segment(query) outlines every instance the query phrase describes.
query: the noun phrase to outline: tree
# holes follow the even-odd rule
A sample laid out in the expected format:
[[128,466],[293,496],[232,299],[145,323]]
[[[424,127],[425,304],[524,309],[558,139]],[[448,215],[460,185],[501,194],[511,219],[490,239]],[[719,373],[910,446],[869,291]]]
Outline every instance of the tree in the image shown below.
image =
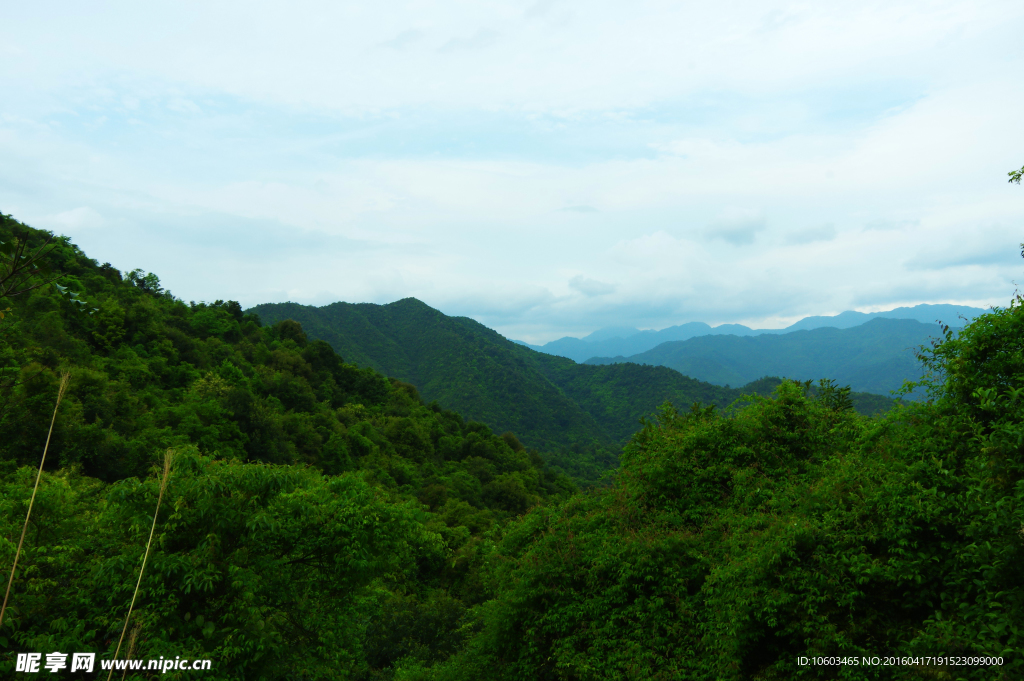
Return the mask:
[[[27,232],[20,235],[16,234],[6,242],[0,241],[0,299],[16,296],[48,284],[56,280],[57,276],[50,276],[50,269],[44,258],[56,248],[53,234],[47,234],[41,245],[35,248],[30,245]],[[1,214],[0,218],[10,218]],[[41,281],[36,277],[43,277]]]

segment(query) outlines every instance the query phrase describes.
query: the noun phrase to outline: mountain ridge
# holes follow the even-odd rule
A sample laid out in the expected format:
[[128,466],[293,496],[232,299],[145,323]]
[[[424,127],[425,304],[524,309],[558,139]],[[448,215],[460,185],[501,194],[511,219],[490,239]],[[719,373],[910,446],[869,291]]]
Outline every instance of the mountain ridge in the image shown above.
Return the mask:
[[[754,336],[768,334],[778,335],[819,328],[852,328],[876,318],[913,319],[923,323],[933,323],[939,320],[951,327],[961,327],[961,317],[973,318],[985,312],[984,309],[952,304],[921,304],[913,307],[899,307],[892,310],[869,313],[846,311],[833,316],[816,316],[806,317],[782,329],[755,329],[739,324],[724,324],[713,327],[703,322],[689,322],[659,330],[640,330],[627,327],[605,327],[580,338],[568,336],[540,345],[530,344],[523,341],[514,341],[537,351],[566,357],[582,363],[594,358],[629,357],[652,349],[665,342],[682,341],[695,337],[716,335]],[[612,335],[617,332],[631,330],[635,332],[629,335]]]
[[788,334],[768,334],[747,337],[731,336],[704,336],[664,343],[650,350],[629,357],[591,358],[585,364],[602,365],[630,362],[668,367],[695,378],[719,385],[743,385],[762,375],[780,375],[798,379],[826,376],[857,391],[883,394],[899,389],[906,380],[919,380],[922,372],[913,350],[943,335],[941,327],[908,319],[895,319],[878,317],[861,325],[842,329],[831,327],[795,331]]

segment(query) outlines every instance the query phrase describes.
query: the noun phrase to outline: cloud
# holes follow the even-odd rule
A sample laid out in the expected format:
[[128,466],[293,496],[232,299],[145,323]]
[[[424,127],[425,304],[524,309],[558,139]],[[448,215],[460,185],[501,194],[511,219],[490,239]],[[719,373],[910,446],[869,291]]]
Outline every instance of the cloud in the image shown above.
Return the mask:
[[536,285],[515,286],[499,283],[488,290],[469,293],[462,291],[435,294],[424,298],[424,302],[436,301],[437,307],[448,314],[488,319],[492,325],[501,320],[520,317],[539,308],[548,309],[557,299],[547,287]]
[[921,220],[910,220],[908,219],[898,220],[875,219],[865,224],[864,230],[883,231],[895,231],[918,226]]
[[524,16],[528,19],[539,17],[548,13],[556,4],[556,0],[537,0],[524,12]]
[[837,233],[835,226],[831,223],[827,223],[816,227],[812,227],[788,233],[785,238],[785,243],[790,244],[804,244],[821,241],[831,241],[836,237]]
[[1013,244],[1002,244],[997,246],[979,247],[969,246],[965,248],[939,252],[921,253],[912,257],[905,262],[904,267],[910,271],[931,270],[935,271],[963,267],[1011,266],[1021,262],[1020,248]]
[[378,44],[378,47],[387,48],[397,50],[402,50],[419,41],[424,35],[422,31],[415,29],[409,29],[401,32],[391,39]]
[[763,16],[757,29],[757,33],[770,33],[799,23],[800,17],[790,12],[776,9],[770,11]]
[[705,236],[710,239],[721,239],[735,245],[751,244],[756,234],[766,228],[765,218],[761,212],[739,208],[728,208],[715,219],[704,232]]
[[178,97],[170,99],[167,103],[167,108],[177,113],[190,114],[198,114],[202,113],[201,108],[194,102],[189,99]]
[[612,284],[585,277],[581,275],[578,275],[569,280],[569,287],[589,297],[612,294],[617,288]]
[[440,54],[446,54],[463,51],[477,51],[490,47],[495,44],[500,34],[492,29],[482,28],[468,38],[452,38],[437,50]]
[[101,227],[105,224],[104,218],[92,208],[87,206],[82,206],[73,209],[52,215],[43,217],[37,221],[39,227],[43,227],[58,233],[74,235],[86,230],[90,230]]
[[557,209],[561,212],[591,213],[596,213],[600,211],[596,208],[588,205],[577,205],[575,206],[570,206],[559,209]]

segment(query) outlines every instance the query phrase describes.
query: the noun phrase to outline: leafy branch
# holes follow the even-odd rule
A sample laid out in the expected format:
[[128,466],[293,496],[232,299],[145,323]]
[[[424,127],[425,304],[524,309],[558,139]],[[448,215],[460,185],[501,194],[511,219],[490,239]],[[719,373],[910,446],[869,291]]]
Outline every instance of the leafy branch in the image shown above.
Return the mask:
[[[0,242],[0,299],[11,297],[33,290],[55,281],[59,275],[51,277],[51,269],[45,259],[57,246],[53,234],[48,234],[40,246],[34,250],[30,247],[28,238],[15,236],[10,242]],[[33,277],[42,276],[44,280],[33,283]]]
[[1010,183],[1016,183],[1019,185],[1021,182],[1022,176],[1024,176],[1024,166],[1021,169],[1008,172]]

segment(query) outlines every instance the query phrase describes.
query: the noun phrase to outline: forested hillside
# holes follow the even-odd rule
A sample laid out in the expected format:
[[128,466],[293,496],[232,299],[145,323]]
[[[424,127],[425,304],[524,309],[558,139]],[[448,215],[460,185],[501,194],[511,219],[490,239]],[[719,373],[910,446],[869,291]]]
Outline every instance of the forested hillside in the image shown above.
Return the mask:
[[923,324],[914,320],[875,318],[858,326],[846,329],[821,328],[778,335],[767,334],[749,337],[727,336],[704,336],[662,344],[651,350],[629,357],[594,357],[587,364],[602,365],[624,362],[666,366],[698,379],[719,385],[744,385],[764,375],[783,376],[798,380],[830,378],[857,391],[884,395],[900,389],[904,381],[918,381],[922,374],[915,352],[942,334],[942,328],[934,324]]
[[[187,304],[161,289],[157,276],[99,265],[70,243],[58,241],[45,259],[59,280],[0,302],[0,562],[9,572],[54,406],[60,373],[71,374],[49,445],[46,469],[0,636],[0,672],[13,674],[12,650],[112,651],[127,611],[158,486],[148,474],[169,447],[177,452],[168,493],[175,500],[161,511],[161,546],[150,565],[135,618],[142,631],[136,654],[203,656],[218,660],[218,678],[271,678],[302,668],[312,675],[354,674],[370,680],[400,656],[436,656],[451,648],[465,609],[482,598],[478,554],[490,533],[510,518],[576,490],[571,480],[545,466],[537,450],[527,450],[511,432],[496,436],[487,426],[421,400],[415,387],[345,362],[324,341],[309,341],[296,321],[266,327],[235,303]],[[47,235],[2,217],[0,239],[8,247],[25,237],[37,248]]]
[[[620,446],[638,429],[641,417],[649,417],[666,400],[683,407],[699,402],[725,408],[748,392],[770,393],[778,381],[730,389],[690,378],[673,370],[630,363],[604,367],[584,366],[566,358],[533,351],[466,317],[449,317],[413,298],[385,305],[336,303],[318,308],[290,303],[259,305],[248,311],[271,323],[291,318],[300,322],[309,336],[329,342],[342,356],[416,385],[424,396],[501,431],[511,428],[528,444],[551,450],[593,448],[604,451]],[[855,405],[867,415],[892,406],[892,399],[873,395],[855,395]],[[565,456],[558,457],[559,465],[569,465]]]
[[311,337],[325,341],[350,362],[366,366],[415,385],[425,399],[432,400],[500,430],[511,430],[521,434],[528,444],[546,449],[576,445],[614,446],[616,438],[549,382],[518,351],[519,347],[470,319],[447,316],[415,299],[409,298],[385,305],[336,303],[320,308],[289,303],[259,305],[248,311],[273,324],[290,318],[299,322]]

